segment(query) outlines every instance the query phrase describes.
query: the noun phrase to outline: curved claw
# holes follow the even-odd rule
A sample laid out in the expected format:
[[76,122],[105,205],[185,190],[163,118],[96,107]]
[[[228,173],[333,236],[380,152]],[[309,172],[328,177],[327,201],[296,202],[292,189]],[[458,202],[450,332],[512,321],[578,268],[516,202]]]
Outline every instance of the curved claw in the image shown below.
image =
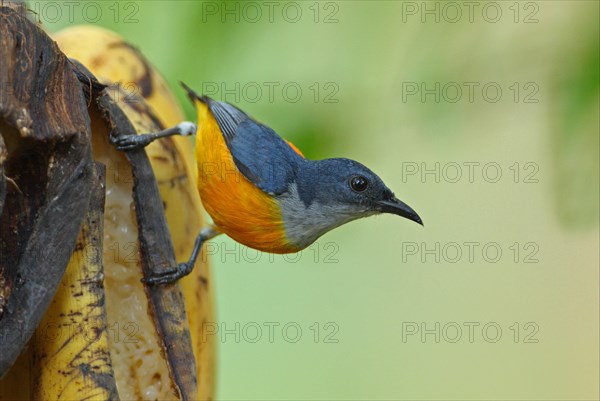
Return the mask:
[[174,282],[185,276],[190,273],[192,269],[188,265],[187,263],[180,263],[176,268],[167,270],[157,274],[151,276],[147,278],[142,278],[142,282],[149,285],[160,285],[169,284]]
[[132,150],[145,147],[152,141],[152,136],[148,135],[126,135],[112,140],[112,143],[116,146],[117,150],[121,151],[125,151]]

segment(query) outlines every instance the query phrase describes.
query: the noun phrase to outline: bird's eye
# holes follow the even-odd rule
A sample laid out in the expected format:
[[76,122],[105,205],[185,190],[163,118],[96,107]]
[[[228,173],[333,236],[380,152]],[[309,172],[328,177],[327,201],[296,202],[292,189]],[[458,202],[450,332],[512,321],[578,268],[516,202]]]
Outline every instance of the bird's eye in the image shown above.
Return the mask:
[[350,180],[350,185],[353,190],[357,192],[363,192],[368,186],[368,181],[365,177],[361,176],[353,176]]

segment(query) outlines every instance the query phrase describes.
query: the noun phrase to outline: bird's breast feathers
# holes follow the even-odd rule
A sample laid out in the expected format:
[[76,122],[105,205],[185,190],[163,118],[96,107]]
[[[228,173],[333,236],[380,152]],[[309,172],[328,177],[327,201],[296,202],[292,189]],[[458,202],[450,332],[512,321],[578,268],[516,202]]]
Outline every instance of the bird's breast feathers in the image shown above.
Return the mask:
[[[252,248],[273,253],[287,253],[300,250],[287,239],[280,206],[274,197],[260,189],[246,178],[237,167],[216,121],[211,114],[199,110],[200,121],[195,146],[198,174],[198,188],[203,205],[219,230],[239,242]],[[203,108],[203,104],[199,103],[198,107]]]

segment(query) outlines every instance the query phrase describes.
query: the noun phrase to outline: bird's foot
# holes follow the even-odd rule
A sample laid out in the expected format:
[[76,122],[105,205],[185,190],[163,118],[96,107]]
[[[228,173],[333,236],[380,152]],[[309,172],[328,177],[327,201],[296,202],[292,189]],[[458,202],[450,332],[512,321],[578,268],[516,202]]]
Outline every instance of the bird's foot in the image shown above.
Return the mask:
[[154,274],[149,277],[142,279],[142,282],[149,285],[163,285],[172,283],[187,275],[192,271],[194,264],[187,262],[185,263],[180,263],[176,268],[172,269],[166,270],[162,272]]
[[122,151],[127,151],[142,148],[146,146],[156,139],[154,134],[145,134],[141,135],[128,135],[122,136],[118,138],[112,138],[111,143],[116,146],[117,150]]

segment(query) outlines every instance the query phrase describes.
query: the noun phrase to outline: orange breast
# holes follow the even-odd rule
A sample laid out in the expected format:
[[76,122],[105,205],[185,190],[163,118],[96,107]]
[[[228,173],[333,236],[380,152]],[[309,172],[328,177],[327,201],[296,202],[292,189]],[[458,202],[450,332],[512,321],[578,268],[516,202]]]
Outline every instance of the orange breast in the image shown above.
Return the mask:
[[280,208],[275,200],[255,186],[243,176],[236,166],[214,117],[203,103],[197,101],[198,121],[195,150],[198,169],[198,188],[203,205],[212,218],[217,228],[235,240],[249,247],[263,251],[275,253],[283,253],[296,252],[298,249],[289,244],[286,238]]

